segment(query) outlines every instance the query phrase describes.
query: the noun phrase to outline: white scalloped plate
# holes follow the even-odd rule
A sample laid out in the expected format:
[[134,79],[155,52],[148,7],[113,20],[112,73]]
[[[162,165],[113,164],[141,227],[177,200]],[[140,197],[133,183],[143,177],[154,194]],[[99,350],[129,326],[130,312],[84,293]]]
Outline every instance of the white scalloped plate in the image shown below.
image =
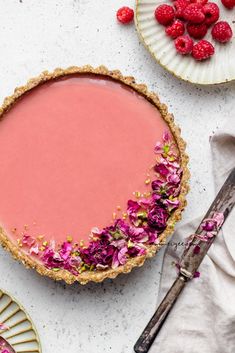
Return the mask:
[[213,42],[210,33],[205,38],[211,40],[215,46],[216,54],[210,59],[203,62],[197,62],[191,57],[184,57],[176,52],[174,45],[174,41],[165,35],[164,27],[158,24],[155,19],[154,14],[155,9],[159,4],[166,3],[170,4],[170,0],[136,0],[136,14],[135,19],[137,30],[146,47],[159,63],[166,69],[177,77],[189,82],[194,83],[207,85],[208,84],[217,84],[235,80],[235,9],[231,10],[226,10],[219,0],[214,1],[219,5],[221,13],[220,20],[225,20],[229,22],[233,30],[233,37],[231,41],[225,45]]
[[16,353],[41,353],[41,347],[38,335],[36,330],[30,318],[21,305],[13,298],[9,294],[2,290],[0,290],[0,322],[4,324],[10,328],[8,330],[0,331],[0,337],[4,338],[10,346],[14,349]]

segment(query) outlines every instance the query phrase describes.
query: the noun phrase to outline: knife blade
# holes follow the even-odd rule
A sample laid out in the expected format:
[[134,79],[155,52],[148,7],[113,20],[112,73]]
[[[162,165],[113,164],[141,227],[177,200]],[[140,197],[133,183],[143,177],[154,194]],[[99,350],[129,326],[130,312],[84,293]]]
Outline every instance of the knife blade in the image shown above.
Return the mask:
[[[134,346],[134,351],[137,353],[147,353],[161,328],[169,313],[188,281],[194,277],[197,270],[215,239],[233,207],[235,204],[235,167],[229,175],[206,214],[196,231],[190,238],[178,266],[179,270],[178,276],[147,325]],[[220,221],[215,221],[221,214]]]

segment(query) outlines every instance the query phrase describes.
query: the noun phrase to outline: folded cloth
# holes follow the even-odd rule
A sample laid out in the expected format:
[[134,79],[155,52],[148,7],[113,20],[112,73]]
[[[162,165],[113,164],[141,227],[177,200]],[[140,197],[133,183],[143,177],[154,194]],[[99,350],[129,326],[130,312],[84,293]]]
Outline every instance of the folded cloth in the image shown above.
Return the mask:
[[[150,350],[150,353],[235,353],[235,208],[231,213],[223,226],[222,230],[206,255],[199,269],[201,274],[199,278],[191,280],[181,294],[163,326]],[[222,185],[229,173],[235,165],[235,127],[230,124],[224,128],[211,139],[211,144],[213,163],[213,171],[215,182],[216,193]],[[201,219],[197,219],[183,226],[176,231],[165,253],[162,270],[162,275],[159,293],[159,302],[160,302],[173,282],[176,276],[172,263],[178,261],[182,252],[182,246],[176,246],[184,241],[187,236],[194,233]]]

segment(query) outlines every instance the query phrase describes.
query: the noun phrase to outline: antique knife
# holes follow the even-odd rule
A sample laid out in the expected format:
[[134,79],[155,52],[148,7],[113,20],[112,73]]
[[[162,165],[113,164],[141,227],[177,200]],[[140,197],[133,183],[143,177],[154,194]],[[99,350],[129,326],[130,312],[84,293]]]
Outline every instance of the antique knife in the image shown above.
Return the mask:
[[196,275],[197,270],[208,251],[215,238],[218,234],[224,222],[235,204],[235,167],[231,172],[215,199],[201,223],[196,231],[196,233],[192,235],[179,263],[179,275],[168,292],[136,343],[133,350],[137,353],[147,353],[156,337],[169,313],[184,287],[188,280],[192,279]]

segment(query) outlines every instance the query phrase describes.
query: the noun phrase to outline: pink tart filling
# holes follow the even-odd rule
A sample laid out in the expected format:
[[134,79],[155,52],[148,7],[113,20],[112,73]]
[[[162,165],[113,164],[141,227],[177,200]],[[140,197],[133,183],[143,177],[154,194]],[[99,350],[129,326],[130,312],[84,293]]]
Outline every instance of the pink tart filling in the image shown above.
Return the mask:
[[[10,239],[37,258],[48,267],[57,270],[64,268],[75,274],[82,269],[102,269],[110,266],[114,267],[124,264],[130,256],[142,255],[145,251],[145,244],[156,243],[159,234],[165,229],[168,217],[179,204],[177,197],[179,195],[181,172],[178,151],[168,127],[156,107],[135,91],[110,79],[88,75],[80,75],[49,82],[38,87],[23,96],[5,115],[0,124],[0,196],[0,224]],[[104,237],[102,229],[106,229]]]

